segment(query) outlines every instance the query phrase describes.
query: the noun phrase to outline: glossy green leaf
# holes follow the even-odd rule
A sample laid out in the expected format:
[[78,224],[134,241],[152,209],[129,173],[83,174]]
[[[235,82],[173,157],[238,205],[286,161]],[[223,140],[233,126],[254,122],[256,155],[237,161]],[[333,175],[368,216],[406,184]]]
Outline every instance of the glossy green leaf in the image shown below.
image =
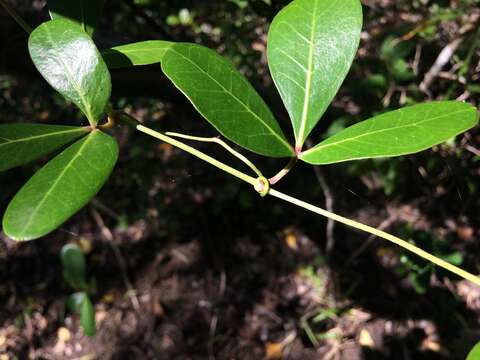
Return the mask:
[[83,290],[87,288],[86,275],[86,266],[85,257],[82,251],[77,245],[73,244],[68,244],[63,247],[61,253],[61,259],[63,267],[63,273],[65,281],[75,290]]
[[285,138],[276,120],[265,103],[252,86],[233,66],[229,61],[210,49],[194,44],[181,43],[175,44],[165,52],[162,63],[162,68],[164,72],[172,81],[189,99],[200,113],[221,133],[230,140],[254,152],[264,155],[276,157],[287,157],[293,155],[293,150]]
[[73,144],[49,162],[42,168],[23,186],[10,203],[3,218],[3,231],[10,237],[16,240],[29,240],[38,238],[47,234],[58,227],[81,208],[99,191],[111,172],[118,156],[118,147],[116,141],[111,137],[96,129],[87,136]]
[[4,171],[15,167],[24,165],[45,155],[71,142],[88,133],[88,129],[80,127],[62,126],[24,123],[17,123],[13,124],[6,124],[0,125],[0,171]]
[[466,360],[480,360],[480,343],[478,343],[470,352],[467,357]]
[[422,151],[447,140],[477,125],[478,117],[477,109],[466,103],[451,101],[440,101],[416,105],[385,113],[354,125],[342,131],[322,142],[313,148],[301,154],[300,159],[312,164],[328,164],[359,159],[398,156]]
[[296,142],[296,148],[300,149],[309,134],[326,110],[346,76],[353,60],[359,43],[362,21],[362,12],[360,0],[294,0],[281,11],[274,19],[269,30],[267,54],[269,67],[273,78],[292,121]]
[[42,24],[31,33],[28,44],[30,55],[36,67],[49,84],[58,91],[66,98],[74,102],[84,113],[93,127],[102,117],[111,92],[111,79],[106,65],[90,37],[78,26],[67,20],[52,20]]
[[141,65],[147,65],[160,63],[163,58],[164,54],[173,44],[171,42],[159,40],[149,40],[151,41],[146,41],[123,45],[104,50],[101,52],[103,57],[109,68],[122,68]]
[[82,304],[80,315],[80,322],[84,331],[85,335],[89,336],[93,336],[96,334],[95,319],[95,311],[89,297],[85,294]]
[[79,25],[88,35],[92,36],[101,17],[105,0],[48,0],[47,2],[51,18],[54,19],[67,19],[73,21]]

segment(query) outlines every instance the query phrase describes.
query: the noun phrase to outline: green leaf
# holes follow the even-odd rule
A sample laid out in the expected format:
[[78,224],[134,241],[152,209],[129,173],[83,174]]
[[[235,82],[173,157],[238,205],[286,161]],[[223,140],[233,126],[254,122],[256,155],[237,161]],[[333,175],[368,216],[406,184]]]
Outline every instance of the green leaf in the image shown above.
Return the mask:
[[98,130],[94,130],[87,136],[73,144],[49,162],[42,168],[23,186],[10,203],[3,218],[3,231],[10,237],[16,240],[31,240],[44,236],[58,227],[87,203],[98,192],[109,176],[118,157],[118,145],[114,139]]
[[80,322],[84,331],[85,335],[90,337],[96,335],[95,318],[95,311],[89,297],[85,294],[82,304],[80,315]]
[[0,125],[0,171],[4,171],[15,167],[24,165],[45,155],[87,134],[88,128],[78,127],[49,125],[22,123],[6,124]]
[[86,275],[86,266],[85,257],[83,253],[77,245],[73,244],[68,244],[62,247],[61,254],[61,259],[63,266],[63,273],[65,281],[75,290],[84,290],[87,288]]
[[301,154],[300,158],[306,162],[313,164],[328,164],[346,161],[370,158],[387,157],[409,154],[421,151],[443,142],[475,126],[478,120],[478,114],[475,108],[466,103],[451,101],[438,101],[406,107],[377,116],[354,125],[325,140],[313,148]]
[[159,40],[149,40],[151,41],[146,41],[123,45],[104,50],[101,52],[103,57],[109,68],[122,68],[141,65],[147,65],[160,63],[163,58],[164,54],[173,44],[171,42]]
[[466,360],[479,360],[480,358],[480,343],[478,343],[470,352],[467,357]]
[[70,311],[79,314],[81,313],[82,306],[86,293],[84,292],[78,292],[69,296],[66,305],[69,310]]
[[51,18],[54,19],[68,19],[78,24],[88,35],[92,36],[101,17],[105,0],[48,0],[47,2]]
[[67,306],[69,310],[76,313],[80,315],[80,323],[84,331],[87,336],[94,336],[96,332],[95,321],[95,312],[92,304],[86,292],[78,292],[71,295],[67,302]]
[[294,0],[281,11],[274,19],[269,30],[267,51],[269,67],[273,78],[292,121],[296,142],[297,151],[301,150],[304,142],[309,134],[326,110],[346,76],[354,58],[359,42],[362,23],[362,8],[359,0]]
[[91,125],[95,126],[102,117],[111,92],[111,81],[108,69],[91,38],[76,25],[69,20],[52,20],[42,24],[31,33],[28,44],[30,55],[37,69],[53,88],[60,92],[64,97],[74,102],[83,112],[87,117]]
[[162,63],[162,69],[167,76],[189,99],[200,113],[221,133],[226,137],[239,145],[259,154],[276,157],[287,157],[293,155],[293,150],[285,138],[276,120],[265,103],[252,86],[233,66],[229,61],[210,49],[194,44],[175,44],[165,52]]

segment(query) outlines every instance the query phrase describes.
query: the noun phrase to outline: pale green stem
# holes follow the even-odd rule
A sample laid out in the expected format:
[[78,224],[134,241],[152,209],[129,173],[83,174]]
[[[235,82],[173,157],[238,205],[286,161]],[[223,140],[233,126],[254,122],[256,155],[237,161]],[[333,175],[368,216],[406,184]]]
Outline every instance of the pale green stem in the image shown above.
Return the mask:
[[172,132],[166,132],[165,134],[172,137],[180,138],[188,140],[203,142],[215,143],[221,146],[234,156],[244,163],[253,170],[258,177],[262,177],[263,175],[257,167],[247,158],[242,154],[235,150],[229,145],[221,139],[217,137],[203,137],[193,136]]
[[480,285],[480,277],[474,275],[433,255],[423,250],[408,242],[388,233],[336,214],[302,201],[273,189],[270,189],[269,193],[270,195],[310,211],[346,225],[358,229],[389,241],[425,259],[453,273],[478,285]]
[[217,160],[210,156],[205,154],[198,150],[175,139],[146,127],[142,125],[136,125],[136,129],[139,131],[156,138],[170,144],[171,145],[179,148],[195,156],[228,173],[254,186],[258,185],[258,179],[250,176],[236,169]]
[[388,233],[328,211],[275,190],[268,187],[269,183],[265,178],[261,177],[257,179],[241,172],[205,154],[198,150],[179,141],[161,133],[157,132],[142,125],[135,124],[137,130],[151,136],[168,143],[185,151],[234,176],[252,185],[256,190],[264,195],[268,194],[285,201],[317,214],[384,239],[389,241],[455,274],[480,286],[480,277],[474,275],[431,254],[406,241]]
[[17,23],[28,35],[32,32],[32,28],[25,22],[12,6],[8,4],[5,0],[0,0],[0,6],[2,6],[5,10]]

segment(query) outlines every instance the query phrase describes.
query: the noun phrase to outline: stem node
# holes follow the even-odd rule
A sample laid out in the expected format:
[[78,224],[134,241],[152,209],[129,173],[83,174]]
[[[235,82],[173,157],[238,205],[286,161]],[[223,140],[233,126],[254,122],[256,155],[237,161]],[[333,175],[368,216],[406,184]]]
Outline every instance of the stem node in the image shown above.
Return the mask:
[[257,179],[258,181],[256,185],[254,185],[255,190],[263,197],[267,196],[270,190],[270,183],[268,179],[262,176]]

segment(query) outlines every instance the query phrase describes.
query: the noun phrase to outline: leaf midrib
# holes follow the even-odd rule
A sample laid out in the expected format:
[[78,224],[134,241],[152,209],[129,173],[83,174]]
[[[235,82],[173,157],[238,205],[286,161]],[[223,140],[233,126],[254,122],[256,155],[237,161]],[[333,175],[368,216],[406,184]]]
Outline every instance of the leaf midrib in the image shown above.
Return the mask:
[[49,41],[53,44],[52,48],[56,55],[58,59],[64,67],[66,71],[66,76],[71,82],[73,86],[77,92],[86,111],[86,115],[90,122],[93,126],[92,122],[96,124],[96,119],[94,119],[92,113],[90,104],[85,97],[81,87],[76,81],[73,76],[71,70],[63,60],[60,53],[56,47],[56,43],[54,42],[49,29],[46,29],[46,33],[49,39]]
[[309,57],[306,76],[305,95],[303,110],[299,133],[296,146],[301,147],[304,141],[306,124],[308,117],[308,111],[310,103],[312,80],[313,82],[313,60],[315,39],[316,19],[317,12],[318,6],[318,0],[314,0],[314,6],[312,14],[312,23],[310,36]]
[[350,141],[354,141],[366,136],[369,136],[385,132],[392,131],[396,131],[396,130],[410,127],[414,127],[418,126],[423,123],[440,119],[446,117],[455,115],[461,113],[471,111],[471,109],[463,109],[451,113],[440,115],[435,117],[422,120],[413,124],[403,125],[388,129],[383,129],[361,134],[359,135],[334,142],[323,145],[319,145],[308,150],[302,153],[302,157],[314,152],[333,146],[336,146],[343,143]]
[[119,52],[118,48],[119,49],[121,50],[121,53],[125,53],[146,52],[154,52],[159,50],[160,49],[166,49],[172,46],[171,44],[167,44],[169,45],[161,46],[155,46],[155,48],[145,48],[125,49],[121,49],[122,45],[109,49],[103,51],[103,54],[108,54],[110,53],[115,54],[115,52]]
[[75,128],[77,129],[73,129],[56,132],[32,136],[25,138],[17,139],[13,139],[1,138],[6,140],[8,141],[4,143],[0,143],[0,147],[4,146],[11,145],[14,143],[30,141],[36,140],[42,138],[53,136],[56,136],[73,132],[80,132],[87,131],[83,128]]
[[82,155],[82,152],[86,145],[92,140],[95,133],[91,133],[84,141],[84,142],[78,150],[77,152],[65,166],[54,182],[49,189],[45,194],[31,213],[26,224],[18,237],[23,238],[26,231],[29,227],[33,219],[36,215],[45,202],[50,196],[53,190],[58,184],[61,179],[72,165],[72,163]]
[[275,132],[269,125],[265,123],[263,119],[249,108],[246,104],[237,97],[230,91],[227,89],[207,72],[187,57],[173,48],[168,49],[168,51],[172,51],[179,55],[188,61],[206,75],[223,89],[225,93],[229,94],[231,96],[239,103],[250,113],[262,123],[269,131],[272,135],[281,141],[281,143],[287,147],[289,151],[293,150],[290,144],[284,139]]

